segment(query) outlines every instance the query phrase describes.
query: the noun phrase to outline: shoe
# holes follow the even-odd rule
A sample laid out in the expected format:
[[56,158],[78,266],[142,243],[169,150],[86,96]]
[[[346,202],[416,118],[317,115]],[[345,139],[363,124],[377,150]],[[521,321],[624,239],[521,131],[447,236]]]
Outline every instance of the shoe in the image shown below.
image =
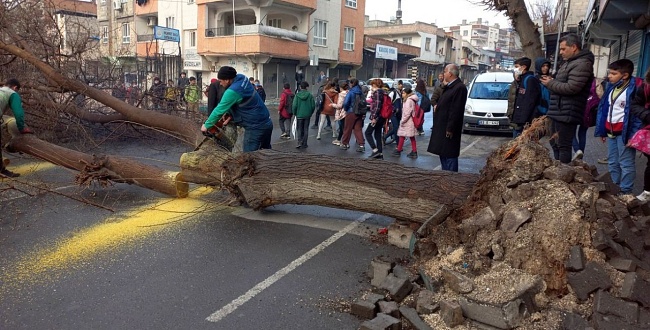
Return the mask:
[[605,158],[599,159],[596,161],[600,164],[608,164],[608,159],[606,156]]
[[332,141],[332,144],[340,146],[341,145],[341,141],[337,139],[337,140]]
[[373,151],[371,155],[370,154],[369,158],[378,158],[382,157],[383,159],[383,154],[381,152],[377,151]]
[[291,136],[287,134],[287,135],[281,138],[285,139],[291,139]]
[[644,191],[639,195],[635,197],[643,202],[647,202],[650,201],[650,191]]
[[12,178],[19,177],[20,175],[20,174],[12,172],[6,169],[2,169],[0,172],[0,175],[5,177]]
[[410,152],[411,153],[407,154],[407,157],[414,159],[418,158],[418,153],[416,152],[412,152],[414,151]]
[[348,145],[341,144],[340,147],[340,149],[345,150],[347,150],[351,147]]
[[321,139],[320,135],[315,138],[318,140],[320,140]]
[[572,160],[579,160],[583,159],[584,154],[582,150],[578,150],[575,154]]
[[401,155],[401,151],[399,150],[395,150],[392,152],[392,156],[400,157]]
[[302,148],[302,145],[297,145],[296,148],[298,149]]
[[285,132],[286,133],[282,133],[280,136],[280,138],[284,138],[288,136],[289,135]]
[[361,145],[363,146],[359,146],[356,150],[358,152],[363,152],[361,153],[365,152],[365,146]]

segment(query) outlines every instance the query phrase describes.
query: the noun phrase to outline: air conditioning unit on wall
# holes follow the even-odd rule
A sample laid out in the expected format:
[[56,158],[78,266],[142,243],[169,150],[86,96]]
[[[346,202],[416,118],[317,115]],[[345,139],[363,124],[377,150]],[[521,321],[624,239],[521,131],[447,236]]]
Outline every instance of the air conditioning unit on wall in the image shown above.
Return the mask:
[[157,24],[157,17],[148,17],[148,21],[147,25],[150,27],[156,26]]
[[121,10],[122,8],[122,4],[121,0],[114,0],[113,2],[113,6],[114,10]]

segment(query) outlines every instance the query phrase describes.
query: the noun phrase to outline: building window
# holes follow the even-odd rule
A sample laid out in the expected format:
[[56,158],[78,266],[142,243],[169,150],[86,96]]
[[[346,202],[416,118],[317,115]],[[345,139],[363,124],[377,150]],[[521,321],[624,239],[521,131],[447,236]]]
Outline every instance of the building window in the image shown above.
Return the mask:
[[106,2],[106,0],[101,0],[100,3],[100,5],[106,5],[107,0]]
[[108,43],[108,26],[103,26],[102,29],[102,43]]
[[188,0],[187,3],[190,4],[194,4],[195,2],[195,0]]
[[281,19],[270,19],[267,21],[267,25],[270,26],[278,28],[281,28]]
[[468,36],[468,31],[466,30],[464,31],[463,32],[463,36]]
[[314,45],[325,46],[326,46],[327,36],[327,22],[325,21],[319,20],[315,20],[314,25],[314,35],[313,33],[314,41]]
[[[355,29],[350,27],[345,27],[344,30],[344,40],[343,49],[345,50],[352,51],[354,50],[355,36]],[[356,0],[355,3],[356,5]]]
[[346,0],[345,2],[345,6],[353,8],[357,8],[357,0]]
[[196,47],[196,31],[188,31],[188,47]]
[[166,27],[170,28],[174,28],[175,26],[175,18],[172,16],[166,18]]
[[405,37],[403,38],[402,39],[402,43],[407,45],[411,45],[412,41],[412,37]]
[[426,51],[430,51],[431,49],[430,50],[431,44],[431,38],[428,38],[428,36],[425,40],[425,49]]
[[130,24],[128,23],[124,23],[122,26],[122,43],[125,44],[129,44],[131,40],[129,39],[131,38],[130,31]]

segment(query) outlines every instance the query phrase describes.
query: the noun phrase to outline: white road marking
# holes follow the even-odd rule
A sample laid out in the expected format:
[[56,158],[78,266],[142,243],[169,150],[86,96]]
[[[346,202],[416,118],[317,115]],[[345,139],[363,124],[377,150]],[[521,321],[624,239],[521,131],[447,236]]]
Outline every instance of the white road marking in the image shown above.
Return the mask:
[[[464,148],[460,151],[460,155],[461,155],[466,151],[475,145],[478,141],[482,140],[483,136],[481,136],[479,137]],[[433,169],[435,170],[439,170],[441,169],[441,165],[438,165],[438,166]]]
[[269,277],[256,285],[248,291],[205,319],[210,322],[218,322],[234,311],[248,301],[304,263],[322,251],[343,236],[354,229],[373,215],[366,213],[321,243]]

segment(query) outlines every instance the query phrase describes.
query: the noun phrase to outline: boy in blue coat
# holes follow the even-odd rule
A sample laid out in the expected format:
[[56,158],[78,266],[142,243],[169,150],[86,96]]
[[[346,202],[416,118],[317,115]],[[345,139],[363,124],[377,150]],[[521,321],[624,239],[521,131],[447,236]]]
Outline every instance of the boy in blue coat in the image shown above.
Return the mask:
[[595,133],[595,137],[600,137],[603,143],[607,142],[608,152],[608,168],[612,181],[620,187],[622,194],[631,194],[633,187],[636,173],[635,166],[635,149],[626,146],[629,140],[642,126],[642,121],[631,113],[630,106],[636,91],[636,78],[631,75],[634,70],[634,64],[629,59],[622,59],[611,63],[608,67],[609,71],[608,75],[609,83],[599,105]]

